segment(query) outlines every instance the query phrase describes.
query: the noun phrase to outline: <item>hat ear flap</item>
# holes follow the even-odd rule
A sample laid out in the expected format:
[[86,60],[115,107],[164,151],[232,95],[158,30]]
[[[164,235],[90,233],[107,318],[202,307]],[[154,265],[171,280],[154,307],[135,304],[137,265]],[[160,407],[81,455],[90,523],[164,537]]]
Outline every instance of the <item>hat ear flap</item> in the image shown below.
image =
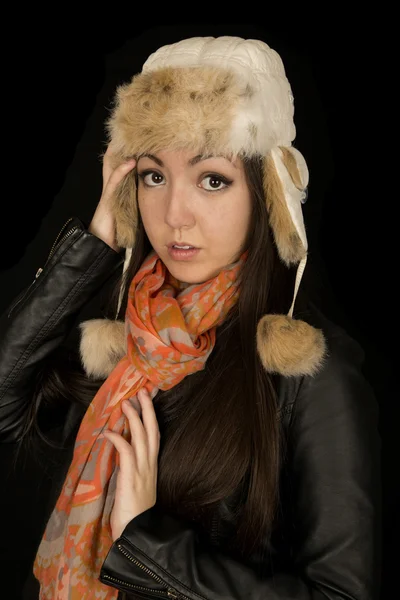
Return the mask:
[[132,169],[124,178],[117,188],[111,201],[113,211],[115,218],[116,236],[117,244],[122,248],[130,248],[134,247],[137,228],[138,226],[138,212],[136,192],[136,169]]
[[271,151],[264,160],[263,184],[270,225],[273,233],[278,253],[282,261],[288,266],[298,264],[293,301],[287,315],[268,314],[263,316],[259,321],[257,329],[257,350],[261,361],[266,371],[288,376],[315,375],[324,363],[327,349],[326,342],[322,331],[301,320],[292,319],[295,300],[307,260],[307,240],[301,206],[308,183],[308,169],[302,156],[296,149],[278,148]]
[[[307,252],[307,245],[302,214],[297,214],[297,224],[293,218],[293,212],[297,212],[302,209],[294,205],[299,203],[304,194],[304,190],[300,174],[292,154],[286,148],[273,150],[264,158],[263,185],[270,225],[272,229],[279,256],[288,267],[300,262]],[[293,209],[291,212],[287,197],[291,196]]]

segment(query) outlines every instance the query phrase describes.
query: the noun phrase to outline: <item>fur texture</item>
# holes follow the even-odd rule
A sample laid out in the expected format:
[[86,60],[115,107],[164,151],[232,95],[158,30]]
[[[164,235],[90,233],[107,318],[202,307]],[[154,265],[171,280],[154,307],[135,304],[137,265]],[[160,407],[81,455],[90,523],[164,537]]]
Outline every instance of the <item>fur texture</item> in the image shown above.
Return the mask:
[[260,358],[265,368],[268,372],[281,374],[287,376],[315,375],[322,366],[326,357],[327,349],[326,342],[322,331],[315,328],[303,321],[293,319],[283,315],[265,315],[259,322],[257,330],[257,347]]
[[124,322],[120,321],[105,319],[94,319],[80,323],[81,333],[80,353],[83,366],[88,376],[95,378],[106,379],[119,361],[126,353],[126,339]]
[[122,248],[133,248],[135,243],[135,239],[138,223],[138,211],[136,193],[136,178],[135,173],[131,171],[122,181],[116,191],[112,200],[112,205],[115,218],[115,227],[117,244]]
[[[288,266],[298,263],[304,256],[306,251],[291,217],[285,198],[283,187],[271,155],[267,155],[264,160],[264,164],[263,183],[267,208],[269,215],[270,224],[273,231],[274,237],[279,254],[284,263]],[[290,168],[289,174],[293,180],[294,178],[299,179],[299,175],[292,163],[288,161],[288,153],[283,153],[283,161],[285,165]]]
[[[307,375],[314,376],[323,365],[327,355],[327,347],[323,332],[300,320],[295,320],[284,315],[265,315],[259,322],[257,330],[257,350],[264,368],[271,373],[277,373],[287,377]],[[123,322],[104,319],[96,319],[82,323],[81,353],[82,363],[88,375],[95,378],[106,378],[112,371],[126,352],[125,331]]]
[[165,68],[154,72],[137,74],[130,83],[120,86],[117,92],[115,109],[107,124],[108,131],[113,144],[114,151],[122,158],[138,155],[145,152],[156,152],[166,148],[172,149],[187,149],[207,153],[231,153],[230,143],[230,133],[235,107],[242,97],[248,95],[249,91],[246,86],[242,86],[232,72],[210,67],[196,68]]

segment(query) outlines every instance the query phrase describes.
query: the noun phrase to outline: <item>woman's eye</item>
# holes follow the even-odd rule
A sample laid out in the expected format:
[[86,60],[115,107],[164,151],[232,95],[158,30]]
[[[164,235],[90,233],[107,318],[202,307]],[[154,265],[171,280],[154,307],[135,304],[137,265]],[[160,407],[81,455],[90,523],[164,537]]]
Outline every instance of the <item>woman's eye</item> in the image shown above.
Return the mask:
[[207,183],[202,187],[208,191],[218,191],[223,189],[228,186],[231,182],[220,176],[216,175],[208,175],[201,181]]
[[160,173],[153,171],[149,171],[141,173],[140,172],[139,176],[147,187],[154,187],[158,186],[162,183],[163,183],[164,178],[163,177]]

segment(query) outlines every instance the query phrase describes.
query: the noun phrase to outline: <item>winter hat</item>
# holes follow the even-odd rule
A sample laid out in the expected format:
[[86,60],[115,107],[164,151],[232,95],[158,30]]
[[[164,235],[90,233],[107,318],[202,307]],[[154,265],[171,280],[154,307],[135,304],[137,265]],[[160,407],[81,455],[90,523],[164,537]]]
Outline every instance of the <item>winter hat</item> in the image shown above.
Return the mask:
[[[271,227],[279,256],[287,266],[298,264],[293,300],[287,315],[267,314],[258,323],[256,338],[257,348],[263,366],[269,372],[287,376],[314,375],[322,366],[326,352],[326,343],[322,331],[301,320],[293,319],[293,309],[307,259],[308,245],[302,209],[307,193],[309,174],[305,158],[292,145],[295,135],[293,95],[280,55],[263,41],[225,36],[221,37],[194,37],[161,47],[148,58],[139,74],[118,88],[112,113],[106,125],[117,165],[129,157],[169,149],[190,149],[206,155],[215,154],[244,157],[259,156],[263,158],[265,199]],[[81,355],[87,374],[106,378],[125,351],[124,323],[118,320],[96,319],[82,324]],[[124,271],[128,266],[137,231],[138,213],[134,173],[129,173],[115,194],[114,201],[117,244],[126,249]]]

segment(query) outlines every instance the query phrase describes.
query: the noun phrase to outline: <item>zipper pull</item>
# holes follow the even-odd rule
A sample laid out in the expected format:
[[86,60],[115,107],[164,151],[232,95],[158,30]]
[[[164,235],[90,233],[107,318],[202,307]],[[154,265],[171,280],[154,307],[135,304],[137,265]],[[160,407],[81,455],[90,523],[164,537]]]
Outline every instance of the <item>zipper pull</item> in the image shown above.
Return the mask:
[[175,590],[172,588],[168,588],[167,592],[168,598],[177,599],[179,599],[179,595],[177,595],[176,590]]
[[43,270],[44,269],[40,267],[37,271],[35,277],[36,280],[39,277]]

